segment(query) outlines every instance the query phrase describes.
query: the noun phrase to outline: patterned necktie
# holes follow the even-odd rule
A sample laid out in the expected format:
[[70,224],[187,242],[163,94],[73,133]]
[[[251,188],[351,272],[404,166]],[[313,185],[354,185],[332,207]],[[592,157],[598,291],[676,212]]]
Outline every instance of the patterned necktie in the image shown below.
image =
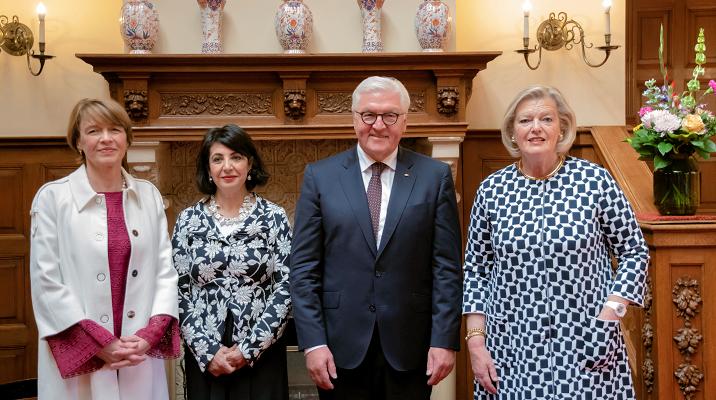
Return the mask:
[[372,175],[368,185],[367,196],[370,213],[374,236],[377,243],[380,215],[382,193],[381,174],[386,165],[380,162],[377,162],[371,165]]

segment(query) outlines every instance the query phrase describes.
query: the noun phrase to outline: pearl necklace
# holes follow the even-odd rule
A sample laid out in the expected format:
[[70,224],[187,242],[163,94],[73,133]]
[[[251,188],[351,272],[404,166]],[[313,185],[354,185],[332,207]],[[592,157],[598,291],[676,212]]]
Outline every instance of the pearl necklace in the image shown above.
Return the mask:
[[517,164],[517,168],[520,173],[526,178],[532,180],[544,180],[548,179],[552,177],[560,170],[564,163],[566,157],[564,155],[560,155],[559,160],[556,167],[552,171],[545,175],[537,177],[527,174],[523,169],[522,163],[522,159],[518,160]]
[[216,202],[215,197],[211,195],[207,208],[210,215],[214,218],[218,225],[225,226],[237,225],[246,219],[252,212],[255,204],[256,204],[254,196],[251,194],[247,194],[244,198],[243,202],[236,217],[226,217],[220,213],[220,207]]

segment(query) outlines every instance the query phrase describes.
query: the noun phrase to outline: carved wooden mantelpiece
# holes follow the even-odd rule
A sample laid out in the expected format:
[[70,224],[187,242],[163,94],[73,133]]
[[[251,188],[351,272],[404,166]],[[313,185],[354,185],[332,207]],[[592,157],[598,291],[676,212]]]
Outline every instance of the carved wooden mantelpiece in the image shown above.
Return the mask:
[[411,96],[407,137],[463,137],[467,128],[466,109],[475,75],[501,52],[455,52],[451,53],[308,54],[300,55],[268,54],[170,55],[78,54],[77,57],[88,63],[108,81],[111,96],[126,106],[135,124],[135,136],[141,141],[193,141],[202,137],[207,128],[233,123],[243,126],[255,139],[340,139],[353,138],[350,95],[358,82],[370,75],[393,76],[403,81]]

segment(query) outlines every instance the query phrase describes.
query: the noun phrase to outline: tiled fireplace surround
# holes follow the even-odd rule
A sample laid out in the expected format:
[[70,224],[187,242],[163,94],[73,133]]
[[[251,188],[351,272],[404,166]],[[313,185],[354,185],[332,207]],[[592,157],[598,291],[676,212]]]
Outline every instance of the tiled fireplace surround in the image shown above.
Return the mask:
[[[495,52],[475,53],[410,53],[281,55],[133,55],[77,54],[107,80],[112,97],[124,104],[135,125],[135,140],[128,154],[128,161],[133,174],[154,181],[164,196],[170,226],[179,212],[200,197],[194,185],[195,160],[202,136],[208,128],[234,122],[246,129],[256,141],[261,155],[271,176],[269,183],[257,192],[284,207],[292,220],[305,165],[346,149],[355,143],[350,107],[350,94],[359,81],[370,75],[394,76],[405,84],[411,96],[407,131],[401,144],[450,164],[455,175],[460,157],[460,146],[467,128],[465,109],[471,93],[474,76],[501,53]],[[292,347],[289,353],[289,376],[292,400],[317,398],[303,367],[303,356]],[[176,365],[176,399],[183,399],[181,365]]]

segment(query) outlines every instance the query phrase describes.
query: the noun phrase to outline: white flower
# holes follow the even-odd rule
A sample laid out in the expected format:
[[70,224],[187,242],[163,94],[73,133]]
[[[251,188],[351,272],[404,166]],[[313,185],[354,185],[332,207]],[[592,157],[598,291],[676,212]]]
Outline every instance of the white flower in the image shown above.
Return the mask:
[[255,318],[262,314],[264,310],[265,306],[263,301],[262,300],[257,298],[258,299],[254,299],[251,305],[251,318]]
[[244,285],[239,287],[235,295],[236,300],[241,304],[243,305],[248,303],[251,299],[253,292],[251,287],[250,286],[246,286]]
[[246,228],[246,232],[247,230],[248,235],[255,235],[262,231],[262,227],[261,222],[257,221],[259,220],[253,220]]
[[200,357],[206,354],[208,350],[209,347],[207,342],[203,339],[202,339],[197,343],[195,343],[193,347],[194,347],[195,354]]
[[288,237],[284,236],[284,237],[279,239],[277,245],[280,254],[283,255],[287,255],[290,253],[291,247],[291,242],[288,238]]
[[191,216],[188,222],[188,226],[191,228],[195,229],[199,227],[201,225],[201,221],[198,215],[195,214]]
[[185,254],[176,254],[174,258],[174,263],[175,267],[180,275],[188,274],[191,265],[189,256]]
[[221,243],[212,240],[205,246],[205,250],[209,258],[214,258],[221,250]]
[[207,264],[203,263],[198,266],[199,270],[199,276],[202,283],[210,282],[211,280],[215,279],[216,275],[216,268],[220,266],[222,262],[215,262],[211,264]]
[[645,114],[642,118],[642,121],[645,127],[660,133],[662,137],[667,133],[677,131],[681,126],[681,119],[667,110],[655,110]]

